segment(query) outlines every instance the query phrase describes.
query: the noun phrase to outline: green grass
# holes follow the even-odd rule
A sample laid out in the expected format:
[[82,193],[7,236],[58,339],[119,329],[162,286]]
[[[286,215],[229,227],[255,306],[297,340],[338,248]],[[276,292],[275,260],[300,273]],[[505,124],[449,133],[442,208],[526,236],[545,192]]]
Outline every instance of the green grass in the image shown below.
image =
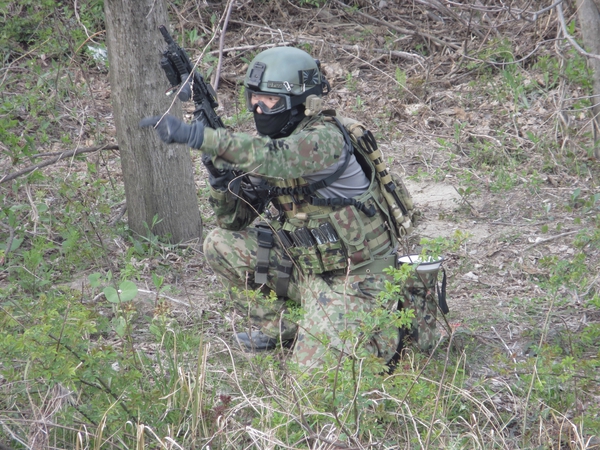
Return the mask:
[[[84,155],[0,185],[0,441],[18,450],[45,442],[56,448],[322,448],[336,444],[352,448],[582,448],[600,428],[598,399],[599,326],[598,255],[600,248],[600,200],[597,161],[589,160],[590,138],[577,122],[562,128],[555,114],[544,118],[552,127],[521,129],[524,117],[536,113],[536,102],[553,97],[564,84],[563,112],[576,118],[589,107],[590,75],[583,57],[570,50],[558,56],[549,45],[527,65],[517,62],[515,42],[503,37],[478,47],[477,60],[464,63],[474,73],[469,93],[455,91],[460,106],[472,110],[487,102],[493,117],[486,131],[475,130],[472,119],[456,120],[447,127],[425,130],[432,135],[413,160],[404,149],[396,159],[415,182],[455,182],[462,201],[447,217],[449,227],[487,220],[528,219],[549,244],[536,246],[533,236],[517,229],[499,234],[490,254],[520,243],[530,248],[500,269],[482,253],[473,253],[469,233],[420,241],[427,251],[447,256],[448,288],[459,304],[448,317],[454,333],[429,356],[409,349],[393,374],[384,374],[382,362],[370,357],[340,359],[333,353],[321,369],[305,374],[286,361],[285,351],[249,357],[232,345],[231,314],[222,288],[214,282],[197,249],[165,244],[149,224],[146,236],[133,235],[117,217],[125,197],[115,154]],[[105,114],[88,107],[92,87],[81,74],[106,75],[87,52],[74,53],[90,35],[104,30],[101,2],[79,4],[78,19],[71,6],[50,0],[13,2],[0,1],[0,16],[9,18],[0,33],[0,54],[6,70],[0,72],[0,159],[10,173],[43,160],[36,153],[66,151],[88,140],[103,144],[110,127]],[[417,134],[423,129],[401,127],[403,121],[421,118],[397,118],[391,105],[373,119],[366,112],[371,98],[363,83],[349,75],[344,84],[353,94],[349,106],[395,147],[410,132]],[[476,218],[470,205],[485,195],[508,202],[522,193],[531,198],[528,211],[511,208],[512,215],[499,217],[486,209]],[[388,78],[401,103],[406,83],[415,77],[408,66],[392,65]],[[227,126],[249,129],[251,118],[238,91]],[[486,275],[500,272],[516,293],[498,299]],[[459,323],[467,316],[460,301],[469,300],[493,317],[471,318],[472,324]],[[491,326],[517,334],[525,354],[490,333]],[[378,312],[363,319],[368,333],[383,322],[403,318]],[[198,194],[206,225],[214,226],[204,187]],[[211,285],[200,306],[192,303],[195,291]],[[189,43],[200,39],[196,30],[185,30]],[[322,7],[321,1],[305,1],[300,7]],[[479,282],[464,281],[468,272],[478,273]],[[410,51],[423,51],[423,43],[416,41]],[[368,31],[351,39],[364,42]],[[524,264],[536,266],[530,274],[523,270]],[[501,300],[509,306],[494,309]]]

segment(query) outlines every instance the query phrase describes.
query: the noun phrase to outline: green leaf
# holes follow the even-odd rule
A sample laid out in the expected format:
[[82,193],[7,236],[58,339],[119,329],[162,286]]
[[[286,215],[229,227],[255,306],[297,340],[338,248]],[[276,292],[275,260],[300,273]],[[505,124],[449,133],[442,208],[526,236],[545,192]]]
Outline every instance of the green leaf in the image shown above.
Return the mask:
[[99,273],[93,273],[88,276],[88,279],[91,287],[95,288],[99,287],[101,283],[100,282],[101,274]]
[[152,279],[153,283],[157,290],[161,290],[160,289],[162,286],[164,281],[164,277],[156,275],[155,273],[152,273]]
[[112,319],[111,322],[114,330],[119,337],[124,337],[126,330],[126,322],[125,318],[121,316],[117,316]]
[[110,286],[108,286],[103,289],[103,292],[108,302],[113,303],[120,303],[119,297],[116,289]]
[[124,301],[129,301],[136,297],[138,290],[137,286],[133,282],[129,281],[124,281],[119,285],[121,301],[126,302]]
[[[11,247],[9,251],[13,251],[20,247],[24,239],[22,238],[14,237],[11,243]],[[6,250],[6,248],[8,244],[8,240],[4,243],[0,244],[0,250]]]
[[133,282],[129,281],[123,281],[119,286],[119,292],[114,288],[110,286],[104,288],[103,292],[107,300],[111,303],[117,303],[126,302],[132,300],[136,296],[138,292],[138,288]]

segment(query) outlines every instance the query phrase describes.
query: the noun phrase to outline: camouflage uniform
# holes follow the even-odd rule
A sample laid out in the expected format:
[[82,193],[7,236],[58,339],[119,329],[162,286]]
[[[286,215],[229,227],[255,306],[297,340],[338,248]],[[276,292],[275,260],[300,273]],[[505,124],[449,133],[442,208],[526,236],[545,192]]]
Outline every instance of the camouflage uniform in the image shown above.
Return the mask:
[[[163,142],[185,144],[204,153],[202,161],[208,169],[211,192],[210,201],[216,213],[219,228],[209,233],[204,246],[209,263],[227,286],[237,307],[260,331],[236,331],[236,339],[243,348],[260,351],[274,348],[277,341],[297,338],[293,356],[302,367],[318,364],[327,347],[353,355],[358,347],[388,361],[398,353],[399,332],[384,313],[379,321],[367,313],[377,308],[392,310],[398,306],[416,309],[411,335],[424,350],[432,347],[436,316],[435,293],[435,273],[428,274],[421,279],[413,274],[404,284],[400,297],[382,305],[377,296],[391,280],[382,271],[395,264],[397,238],[410,232],[414,210],[410,196],[400,178],[389,172],[372,134],[360,123],[323,110],[322,97],[330,92],[330,85],[322,75],[319,62],[302,50],[290,47],[275,47],[257,54],[249,66],[244,80],[246,107],[252,112],[259,137],[212,128],[223,124],[209,120],[211,101],[196,103],[195,120],[189,125],[169,114],[143,118],[140,127],[154,127]],[[250,226],[270,202],[279,215],[269,223]],[[287,302],[300,306],[304,313],[296,324],[284,318]],[[174,86],[173,75],[182,83],[187,76],[176,63],[167,75]],[[259,288],[264,295],[252,295]],[[280,297],[273,301],[272,291]]]
[[[387,224],[388,219],[379,206],[377,210],[377,221],[373,222],[354,208],[338,208],[330,206],[313,207],[306,204],[297,207],[301,210],[331,218],[338,232],[360,238],[347,240],[353,243],[343,264],[347,268],[320,272],[298,265],[300,258],[295,258],[287,294],[287,298],[269,302],[248,298],[242,290],[260,288],[254,282],[258,248],[256,229],[249,226],[257,216],[257,211],[230,189],[226,191],[211,188],[211,202],[216,214],[219,227],[209,234],[204,244],[204,251],[209,263],[231,292],[238,288],[233,298],[239,311],[250,319],[265,335],[283,340],[297,338],[293,353],[294,358],[302,367],[317,364],[328,346],[352,354],[356,342],[343,341],[339,334],[347,329],[356,329],[361,325],[354,313],[371,311],[375,306],[375,298],[390,278],[382,272],[383,267],[393,265],[395,260],[395,239]],[[303,177],[319,171],[336,163],[341,157],[344,146],[343,136],[338,127],[320,116],[305,118],[289,137],[278,139],[251,136],[243,133],[232,133],[222,129],[207,129],[201,151],[210,155],[218,168],[235,169],[264,178],[272,186],[290,179],[302,184]],[[399,330],[391,325],[368,337],[367,348],[385,361],[391,360],[398,346]],[[270,224],[275,230],[305,224],[293,210],[303,199],[287,202],[284,195],[272,200],[282,213],[282,220],[272,220]],[[275,290],[279,275],[278,268],[286,251],[275,236],[274,246],[270,251],[266,285],[263,290]],[[298,324],[283,320],[282,315],[286,308],[286,300],[291,301],[303,308],[305,314]],[[368,199],[368,204],[376,206],[384,203],[379,197],[378,185],[371,178],[373,197]],[[362,224],[367,230],[359,229]]]

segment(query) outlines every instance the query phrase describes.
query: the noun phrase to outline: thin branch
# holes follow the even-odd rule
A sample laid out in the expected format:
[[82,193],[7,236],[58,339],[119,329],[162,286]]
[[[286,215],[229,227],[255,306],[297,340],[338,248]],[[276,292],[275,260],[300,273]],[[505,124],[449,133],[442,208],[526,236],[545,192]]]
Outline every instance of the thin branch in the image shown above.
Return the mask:
[[215,76],[214,87],[215,92],[217,91],[219,84],[219,80],[221,71],[223,54],[223,49],[224,45],[225,35],[231,12],[232,8],[235,3],[235,0],[229,0],[226,15],[224,20],[220,37],[219,46],[219,57]]
[[540,244],[546,243],[552,240],[553,240],[567,236],[578,233],[582,230],[573,230],[575,231],[571,231],[563,233],[544,239],[540,239],[524,249],[523,252],[525,252],[536,246]]
[[[267,44],[259,44],[230,47],[222,50],[222,53],[260,49],[271,48],[283,45],[290,45],[296,43],[305,43],[324,42],[322,38],[299,37],[287,41]],[[403,51],[380,49],[375,48],[367,50],[369,51],[394,57],[419,62],[425,61],[424,57],[420,55]],[[332,48],[339,48],[345,50],[360,50],[366,53],[367,49],[366,49],[357,45],[351,45],[328,43],[327,45]],[[208,53],[210,54],[221,54],[221,50],[215,50]]]
[[[416,30],[411,30],[404,28],[398,27],[388,22],[380,20],[374,17],[360,11],[353,11],[363,17],[371,21],[387,27],[399,32],[400,33],[410,35],[416,35],[430,40],[440,45],[449,47],[457,51],[460,47],[459,45],[447,42],[432,35],[427,33]],[[344,8],[348,8],[348,6],[339,0],[333,0],[334,3]]]
[[54,158],[27,167],[17,172],[7,175],[0,179],[0,184],[10,181],[23,175],[31,172],[37,169],[51,165],[63,159],[85,153],[89,153],[102,150],[119,150],[119,145],[105,145],[98,147],[91,147],[81,148],[67,152],[63,152]]
[[558,2],[556,5],[556,9],[562,31],[565,37],[568,41],[577,51],[579,53],[584,56],[591,58],[600,59],[600,55],[592,54],[585,51],[575,40],[572,36],[568,33],[563,11],[562,6],[562,2]]
[[441,2],[438,0],[417,0],[417,3],[420,3],[426,6],[432,7],[443,13],[447,14],[453,18],[475,34],[481,39],[485,39],[485,36],[476,28],[471,24],[467,22],[460,16]]

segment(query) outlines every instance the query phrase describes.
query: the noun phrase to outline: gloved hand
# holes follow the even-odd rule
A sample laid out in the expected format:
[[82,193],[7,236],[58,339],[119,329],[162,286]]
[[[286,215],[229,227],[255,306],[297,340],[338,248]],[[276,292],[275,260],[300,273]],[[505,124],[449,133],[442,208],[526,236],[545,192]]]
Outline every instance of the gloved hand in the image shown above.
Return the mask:
[[229,169],[217,169],[212,162],[210,155],[204,154],[202,157],[202,161],[205,166],[208,170],[209,179],[209,183],[213,188],[218,190],[225,191],[228,185],[235,177],[233,170]]
[[157,116],[147,117],[141,120],[139,126],[143,128],[151,126],[154,127],[162,141],[168,144],[175,143],[181,143],[189,145],[192,148],[197,149],[201,147],[204,137],[204,126],[201,121],[196,121],[189,125],[177,118],[171,115]]

